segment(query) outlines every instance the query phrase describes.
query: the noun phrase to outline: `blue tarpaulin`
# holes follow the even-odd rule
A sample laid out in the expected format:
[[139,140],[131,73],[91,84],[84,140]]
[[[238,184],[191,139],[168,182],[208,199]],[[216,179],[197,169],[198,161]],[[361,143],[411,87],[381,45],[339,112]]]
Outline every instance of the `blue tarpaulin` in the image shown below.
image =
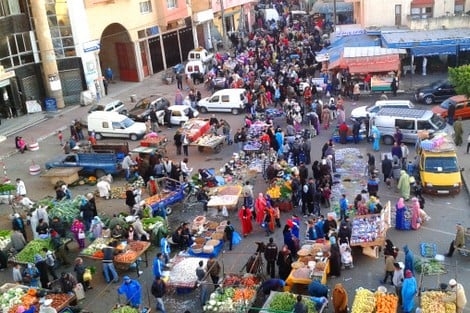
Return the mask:
[[318,52],[317,55],[319,59],[324,59],[326,55],[328,55],[328,59],[331,64],[340,59],[343,52],[344,47],[361,47],[380,46],[380,38],[377,36],[372,36],[364,34],[348,36],[341,37],[336,40],[327,48],[325,48]]
[[415,47],[411,48],[410,50],[412,55],[419,57],[420,56],[444,55],[453,55],[457,54],[457,46],[455,45],[441,45],[439,46],[435,45],[437,46]]

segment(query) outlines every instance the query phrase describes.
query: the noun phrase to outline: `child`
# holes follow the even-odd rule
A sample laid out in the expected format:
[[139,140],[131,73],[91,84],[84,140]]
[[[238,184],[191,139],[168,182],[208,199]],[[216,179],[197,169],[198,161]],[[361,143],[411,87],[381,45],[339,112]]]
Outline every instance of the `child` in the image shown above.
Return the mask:
[[347,212],[349,205],[348,201],[346,197],[346,194],[342,194],[342,196],[339,202],[340,210],[340,220],[345,220],[347,213]]
[[277,204],[276,202],[273,208],[275,221],[276,227],[281,228],[280,215],[280,211],[278,202]]
[[382,284],[386,284],[387,282],[387,280],[390,276],[390,284],[393,285],[393,276],[395,269],[394,262],[395,264],[395,257],[394,259],[393,255],[385,255],[385,276],[383,280],[381,282]]
[[57,137],[58,136],[59,143],[62,147],[63,145],[63,134],[61,130],[59,130],[58,133]]
[[13,277],[13,281],[18,284],[22,284],[23,283],[23,279],[21,271],[21,267],[20,264],[16,263],[12,270]]

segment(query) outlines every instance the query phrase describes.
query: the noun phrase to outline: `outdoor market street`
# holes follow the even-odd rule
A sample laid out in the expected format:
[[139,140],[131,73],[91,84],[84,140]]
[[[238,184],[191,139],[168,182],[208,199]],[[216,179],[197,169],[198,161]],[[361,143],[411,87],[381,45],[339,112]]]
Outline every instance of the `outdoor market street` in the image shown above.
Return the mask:
[[[0,126],[0,134],[8,135],[7,141],[2,142],[0,146],[0,155],[6,167],[6,175],[13,180],[19,176],[25,181],[29,197],[36,200],[55,193],[52,187],[44,178],[29,175],[28,168],[33,162],[44,167],[44,162],[61,152],[56,135],[58,129],[64,129],[64,136],[69,135],[68,127],[72,120],[86,115],[87,107],[76,106],[64,109],[55,114],[48,114],[38,113],[13,120],[3,120]],[[470,225],[469,196],[465,187],[460,194],[454,197],[449,196],[437,197],[426,196],[426,212],[433,218],[417,231],[398,231],[390,229],[387,236],[400,250],[406,243],[418,258],[419,244],[423,242],[437,243],[439,254],[445,254],[454,235],[456,222],[460,222],[465,226]],[[374,289],[379,286],[384,273],[384,265],[383,258],[375,259],[362,255],[360,250],[353,249],[354,268],[342,271],[341,277],[328,279],[329,288],[333,288],[336,283],[341,282],[348,291],[350,306],[354,298],[354,290],[359,287]],[[120,82],[110,85],[110,93],[102,102],[120,99],[127,103],[128,110],[133,106],[129,102],[130,95],[136,94],[138,98],[157,93],[173,101],[176,85],[163,85],[160,74],[157,74],[141,83],[130,83]],[[107,286],[99,272],[101,266],[99,262],[85,260],[87,265],[94,265],[99,269],[92,282],[94,289],[88,292],[86,298],[81,305],[88,310],[96,313],[107,312],[116,304],[117,298],[116,289],[118,285],[111,284]],[[250,235],[231,251],[226,251],[219,256],[219,260],[223,265],[225,273],[238,273],[256,248],[255,241],[268,241],[263,230],[259,226],[254,226],[254,233]],[[447,283],[450,278],[455,278],[467,289],[467,297],[470,290],[470,259],[455,253],[453,259],[446,258],[445,262],[448,271],[446,275],[424,277],[422,288],[436,288],[441,281]],[[195,147],[190,148],[189,163],[195,170],[204,167],[211,167],[218,169],[225,164],[236,150],[236,145],[226,146],[219,154],[199,153]],[[189,294],[181,295],[171,294],[164,297],[167,312],[171,313],[189,310],[193,313],[203,311],[199,305],[198,290]],[[398,95],[399,99],[410,99],[414,88],[446,76],[436,75],[405,77],[400,84],[404,92]],[[27,140],[37,139],[41,148],[37,151],[20,154],[14,152],[14,135],[21,135]],[[109,214],[127,211],[124,200],[105,200],[97,199],[98,211]],[[144,289],[144,304],[154,308],[155,304],[154,298],[148,293],[152,280],[151,265],[139,279]],[[169,217],[170,225],[174,226],[183,221],[191,221],[203,212],[183,212],[175,207],[175,212]],[[324,132],[313,139],[312,161],[320,158],[320,147],[330,138],[330,131]],[[465,153],[466,145],[458,148],[460,166],[464,168],[463,177],[470,177],[470,158]],[[381,184],[379,194],[383,203],[390,200],[393,207],[399,194]],[[232,127],[232,133],[241,125],[243,115],[217,114],[217,117],[226,119]],[[11,223],[8,216],[11,212],[9,206],[2,204],[0,225],[1,229],[11,229]],[[261,174],[251,178],[255,186],[255,194],[266,191],[266,186]],[[175,128],[161,132],[171,140],[168,149],[170,158],[179,161],[171,144]],[[377,99],[378,95],[363,95],[355,106],[370,104]],[[95,190],[92,186],[81,186],[72,188],[73,195],[83,194]],[[11,270],[0,273],[1,282],[12,282]],[[357,145],[363,154],[371,152],[370,145],[364,142]],[[283,243],[281,230],[276,230],[274,237],[279,246]],[[234,212],[230,212],[230,219],[238,230],[239,222]],[[464,121],[465,140],[470,130],[470,121]],[[346,101],[347,116],[355,105],[350,100]],[[74,243],[70,252],[70,260],[74,259],[77,247]],[[149,263],[159,248],[155,248],[149,252]],[[291,216],[284,212],[280,220],[285,221]],[[120,186],[124,183],[122,178],[117,178],[115,184]],[[380,150],[388,152],[391,147],[382,145]],[[59,268],[58,273],[72,269]],[[335,149],[339,149],[344,146],[337,143]],[[207,92],[200,86],[203,97]],[[355,195],[348,195],[351,203]],[[305,231],[306,226],[302,225],[301,234]],[[138,142],[130,142],[130,146],[135,146]],[[126,273],[135,278],[136,273]],[[397,258],[403,261],[403,253]],[[322,214],[326,215],[327,210],[323,209]],[[377,152],[376,160],[380,159]],[[24,129],[27,125],[32,127]]]

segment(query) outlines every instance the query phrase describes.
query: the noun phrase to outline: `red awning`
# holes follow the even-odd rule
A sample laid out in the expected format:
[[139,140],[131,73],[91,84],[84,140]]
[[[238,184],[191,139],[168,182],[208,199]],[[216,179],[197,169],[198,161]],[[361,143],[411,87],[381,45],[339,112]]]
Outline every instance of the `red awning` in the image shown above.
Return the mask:
[[432,7],[434,4],[434,0],[413,0],[411,3],[411,7]]
[[363,57],[353,58],[341,58],[347,65],[351,73],[374,73],[396,71],[400,68],[400,63],[399,54],[394,54],[392,55],[384,55]]

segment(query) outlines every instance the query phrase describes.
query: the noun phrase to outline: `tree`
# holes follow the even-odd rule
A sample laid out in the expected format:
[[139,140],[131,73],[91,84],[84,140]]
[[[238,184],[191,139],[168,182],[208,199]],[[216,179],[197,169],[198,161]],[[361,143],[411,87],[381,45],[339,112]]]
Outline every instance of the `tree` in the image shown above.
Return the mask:
[[449,68],[449,79],[453,86],[455,86],[455,87],[457,94],[465,95],[468,98],[470,98],[470,65],[464,65],[459,67],[453,68]]

